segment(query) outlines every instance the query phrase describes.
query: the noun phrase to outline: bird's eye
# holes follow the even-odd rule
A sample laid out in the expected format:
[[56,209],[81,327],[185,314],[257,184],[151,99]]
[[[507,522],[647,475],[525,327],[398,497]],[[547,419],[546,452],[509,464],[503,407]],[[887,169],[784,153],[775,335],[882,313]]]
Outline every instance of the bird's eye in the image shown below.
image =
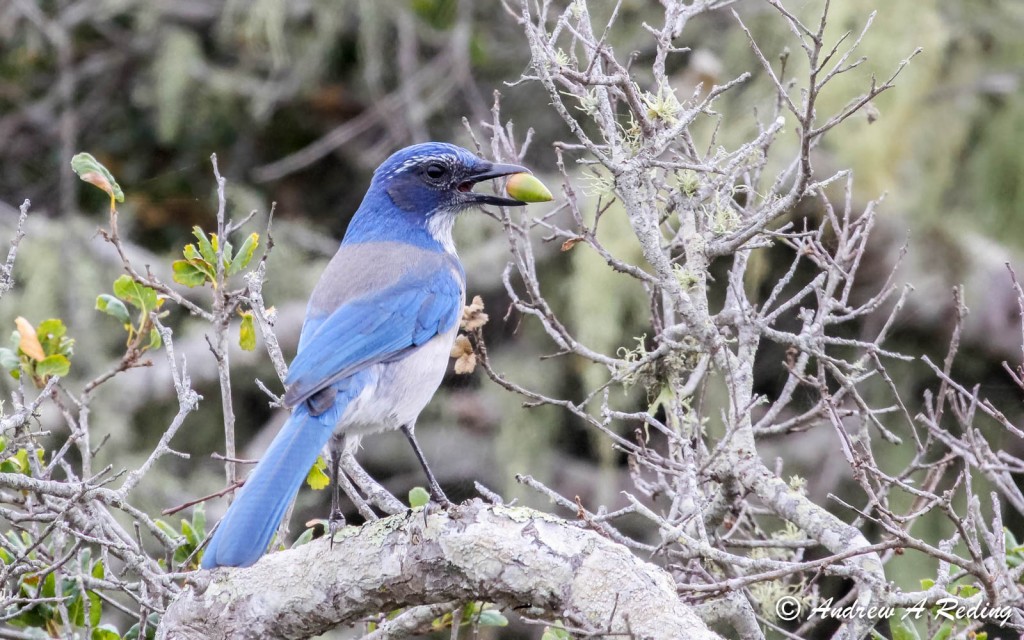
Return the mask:
[[444,165],[437,163],[431,163],[425,169],[425,173],[427,177],[433,180],[438,180],[444,177],[447,173],[447,169]]

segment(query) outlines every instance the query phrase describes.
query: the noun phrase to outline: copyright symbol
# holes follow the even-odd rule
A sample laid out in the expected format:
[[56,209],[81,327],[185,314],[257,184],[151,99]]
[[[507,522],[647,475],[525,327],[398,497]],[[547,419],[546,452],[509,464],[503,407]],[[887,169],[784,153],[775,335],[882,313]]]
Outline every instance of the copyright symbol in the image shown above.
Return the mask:
[[783,621],[792,621],[796,619],[800,616],[802,607],[800,600],[792,596],[782,596],[777,601],[775,607],[775,611],[778,618]]

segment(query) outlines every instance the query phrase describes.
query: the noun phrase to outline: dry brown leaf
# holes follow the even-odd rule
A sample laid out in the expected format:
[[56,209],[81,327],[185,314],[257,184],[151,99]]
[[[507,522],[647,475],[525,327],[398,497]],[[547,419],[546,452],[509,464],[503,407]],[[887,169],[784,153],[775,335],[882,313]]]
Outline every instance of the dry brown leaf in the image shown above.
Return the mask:
[[471,343],[465,335],[457,335],[450,352],[450,357],[454,358],[458,358],[473,352]]
[[15,321],[20,338],[19,343],[20,350],[31,358],[36,361],[42,361],[46,356],[42,346],[32,325],[23,317],[18,316]]
[[461,357],[457,360],[454,367],[454,371],[456,374],[463,375],[472,373],[475,369],[476,363],[476,357],[475,352]]
[[468,305],[464,306],[460,327],[466,331],[472,331],[478,329],[488,322],[489,318],[488,314],[483,312],[484,304],[481,297],[478,295],[473,298],[472,302]]
[[457,359],[454,368],[455,373],[460,375],[465,374],[472,373],[476,365],[476,355],[468,338],[464,335],[458,335],[451,349],[450,356]]
[[576,237],[565,240],[561,246],[561,251],[565,252],[570,250],[577,244],[584,239],[581,237]]

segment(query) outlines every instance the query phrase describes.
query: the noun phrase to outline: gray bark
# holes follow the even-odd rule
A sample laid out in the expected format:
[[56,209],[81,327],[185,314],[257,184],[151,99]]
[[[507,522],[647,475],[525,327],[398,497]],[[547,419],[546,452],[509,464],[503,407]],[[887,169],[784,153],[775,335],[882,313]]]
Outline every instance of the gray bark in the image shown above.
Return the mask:
[[166,612],[157,638],[305,638],[396,608],[456,601],[484,600],[531,615],[560,618],[568,625],[597,632],[625,634],[636,639],[718,638],[677,595],[674,581],[665,571],[634,556],[627,548],[569,522],[529,509],[487,505],[475,500],[444,513],[409,512],[338,532],[333,549],[324,538],[293,550],[268,555],[251,568],[201,572]]

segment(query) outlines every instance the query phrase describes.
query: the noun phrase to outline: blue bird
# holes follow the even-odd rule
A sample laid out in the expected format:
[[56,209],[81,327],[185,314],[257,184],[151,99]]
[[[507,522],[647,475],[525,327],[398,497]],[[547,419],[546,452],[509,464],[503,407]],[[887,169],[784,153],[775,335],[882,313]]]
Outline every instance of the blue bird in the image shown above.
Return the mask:
[[[444,143],[423,143],[397,151],[376,170],[367,193],[351,221],[340,248],[323,273],[310,298],[296,356],[287,375],[285,401],[293,412],[249,477],[216,530],[202,559],[202,568],[252,565],[266,550],[286,510],[324,446],[331,440],[332,452],[341,452],[343,438],[389,429],[402,429],[425,471],[434,501],[448,504],[414,437],[415,420],[441,384],[465,300],[465,273],[456,253],[451,232],[458,213],[474,205],[523,206],[519,200],[472,192],[475,183],[529,170],[515,165],[491,163],[462,148]],[[337,453],[333,456],[332,480],[337,475]],[[332,519],[336,516],[337,500],[333,500]]]

